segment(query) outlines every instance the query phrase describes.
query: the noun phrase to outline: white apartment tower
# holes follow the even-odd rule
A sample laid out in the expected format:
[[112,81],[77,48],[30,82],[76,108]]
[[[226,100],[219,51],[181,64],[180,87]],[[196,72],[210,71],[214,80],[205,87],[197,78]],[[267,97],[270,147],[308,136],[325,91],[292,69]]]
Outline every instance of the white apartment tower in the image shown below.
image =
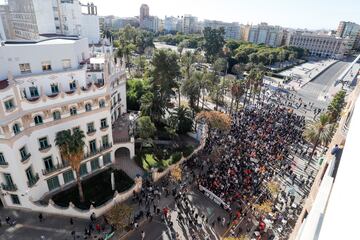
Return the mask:
[[133,143],[125,139],[118,140],[113,137],[117,130],[113,129],[112,124],[119,120],[122,114],[126,112],[126,76],[124,67],[120,65],[120,61],[114,62],[111,46],[105,44],[92,46],[90,52],[87,39],[75,37],[55,37],[37,41],[10,41],[3,43],[0,47],[0,182],[0,204],[6,207],[13,207],[27,209],[32,209],[35,202],[74,183],[74,172],[68,165],[66,160],[61,158],[59,151],[54,141],[57,132],[68,129],[80,128],[85,134],[85,153],[81,168],[81,174],[84,178],[114,163],[114,148],[121,146],[128,148],[132,157],[134,153]]
[[[8,0],[8,14],[7,24],[10,29],[6,39],[18,39],[35,40],[40,38],[39,35],[60,34],[71,36],[77,36],[86,37],[89,39],[89,43],[98,43],[100,39],[99,20],[97,14],[97,7],[93,4],[82,5],[78,0]],[[3,19],[5,14],[0,12]]]

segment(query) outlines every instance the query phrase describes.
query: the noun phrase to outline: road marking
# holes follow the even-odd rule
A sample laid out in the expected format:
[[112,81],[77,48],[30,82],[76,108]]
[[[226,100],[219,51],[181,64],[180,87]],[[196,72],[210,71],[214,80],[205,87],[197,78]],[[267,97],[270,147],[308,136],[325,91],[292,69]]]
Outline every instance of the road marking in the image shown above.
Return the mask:
[[7,229],[6,232],[13,232],[21,228],[28,228],[43,231],[47,231],[59,233],[69,233],[69,231],[64,230],[56,228],[41,227],[32,225],[22,224],[16,224],[15,226]]

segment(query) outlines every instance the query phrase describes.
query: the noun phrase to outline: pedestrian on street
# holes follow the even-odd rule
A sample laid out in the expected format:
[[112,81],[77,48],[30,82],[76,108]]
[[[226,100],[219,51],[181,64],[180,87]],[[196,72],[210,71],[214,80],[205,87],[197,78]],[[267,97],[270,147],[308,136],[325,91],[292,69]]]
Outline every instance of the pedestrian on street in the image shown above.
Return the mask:
[[70,224],[73,225],[74,223],[72,218],[70,218]]
[[141,239],[144,240],[145,238],[145,233],[142,229],[141,235]]
[[44,221],[43,220],[43,216],[41,212],[38,217],[40,222]]

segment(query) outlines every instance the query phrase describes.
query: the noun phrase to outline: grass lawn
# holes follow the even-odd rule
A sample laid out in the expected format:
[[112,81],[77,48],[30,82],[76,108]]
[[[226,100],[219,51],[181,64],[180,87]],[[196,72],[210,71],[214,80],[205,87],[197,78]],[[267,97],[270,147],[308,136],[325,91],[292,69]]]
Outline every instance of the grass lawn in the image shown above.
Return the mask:
[[[52,199],[56,204],[60,206],[65,207],[69,206],[69,202],[71,202],[77,207],[81,209],[89,209],[92,202],[95,207],[102,205],[113,197],[115,191],[111,190],[111,173],[114,169],[109,169],[99,173],[82,182],[83,189],[85,197],[85,203],[80,203],[77,185],[72,186],[71,188],[64,191],[58,193],[53,196]],[[124,172],[120,170],[114,170],[115,182],[115,188],[119,193],[128,190],[135,182]]]

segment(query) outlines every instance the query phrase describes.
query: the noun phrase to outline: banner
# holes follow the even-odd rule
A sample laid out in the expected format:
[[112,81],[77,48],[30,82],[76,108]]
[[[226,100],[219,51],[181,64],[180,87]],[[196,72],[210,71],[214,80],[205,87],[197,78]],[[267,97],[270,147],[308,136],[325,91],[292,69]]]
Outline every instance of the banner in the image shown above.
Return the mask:
[[199,189],[202,193],[203,191],[205,195],[210,199],[220,206],[222,205],[226,210],[231,208],[230,207],[230,206],[223,201],[222,199],[217,196],[212,192],[206,188],[200,185],[199,184]]

